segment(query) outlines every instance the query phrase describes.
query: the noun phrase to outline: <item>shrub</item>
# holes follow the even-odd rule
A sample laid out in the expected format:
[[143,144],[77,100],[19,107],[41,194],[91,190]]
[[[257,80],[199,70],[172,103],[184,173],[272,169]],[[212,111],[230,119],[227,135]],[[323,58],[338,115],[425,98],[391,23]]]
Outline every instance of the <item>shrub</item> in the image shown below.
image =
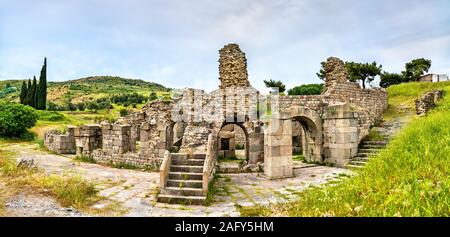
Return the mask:
[[38,119],[40,120],[47,121],[61,121],[65,120],[65,116],[62,114],[55,111],[51,111],[37,110],[36,113],[38,115]]
[[23,104],[9,103],[0,103],[0,135],[2,135],[18,137],[25,133],[28,129],[32,127],[36,124],[38,117],[35,110],[29,106],[21,105]]
[[119,112],[121,117],[125,116],[129,114],[128,110],[125,108],[121,108]]
[[297,86],[289,90],[288,91],[288,95],[320,95],[322,92],[323,88],[323,84],[303,84],[305,85]]

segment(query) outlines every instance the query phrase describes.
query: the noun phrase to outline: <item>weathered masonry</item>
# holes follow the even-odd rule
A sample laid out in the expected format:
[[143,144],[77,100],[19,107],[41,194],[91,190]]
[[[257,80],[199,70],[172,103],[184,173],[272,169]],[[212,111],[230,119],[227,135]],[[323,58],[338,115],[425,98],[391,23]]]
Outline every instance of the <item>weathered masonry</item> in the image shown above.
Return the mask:
[[[371,127],[380,121],[382,112],[387,108],[387,93],[383,88],[363,89],[356,83],[347,81],[348,74],[342,60],[332,57],[327,59],[324,69],[326,74],[325,89],[322,95],[304,96],[278,96],[274,94],[263,96],[249,83],[245,55],[236,44],[229,44],[220,49],[219,68],[220,88],[209,93],[198,89],[187,89],[175,95],[172,101],[154,101],[144,106],[140,112],[122,118],[112,124],[105,122],[98,125],[87,125],[76,128],[69,128],[66,134],[51,132],[46,134],[45,144],[50,149],[60,153],[75,153],[91,157],[100,163],[126,163],[141,167],[159,167],[161,178],[161,193],[159,200],[163,202],[175,202],[202,203],[205,199],[210,179],[215,171],[218,156],[233,156],[236,144],[245,149],[245,158],[249,164],[264,164],[264,175],[269,178],[285,178],[293,176],[293,166],[292,155],[295,150],[301,151],[308,162],[345,167],[357,153],[359,144]],[[275,109],[268,112],[262,110],[263,104],[269,104]]]

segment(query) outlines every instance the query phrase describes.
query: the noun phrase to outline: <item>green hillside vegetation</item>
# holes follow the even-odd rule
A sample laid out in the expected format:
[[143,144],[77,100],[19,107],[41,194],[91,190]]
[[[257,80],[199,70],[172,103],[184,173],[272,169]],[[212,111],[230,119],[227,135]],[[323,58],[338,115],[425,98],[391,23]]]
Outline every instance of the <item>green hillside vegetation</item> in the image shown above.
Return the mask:
[[[160,97],[165,95],[171,90],[161,85],[153,82],[149,82],[139,79],[132,79],[110,76],[95,76],[61,82],[48,82],[47,97],[48,101],[60,105],[66,104],[70,102],[75,103],[91,101],[95,99],[106,97],[116,94],[126,94],[137,93],[142,95],[149,96],[152,91],[156,92]],[[5,80],[0,82],[0,100],[9,101],[19,102],[19,97],[21,85],[23,80]],[[18,88],[12,92],[7,88],[7,85]],[[7,94],[5,90],[9,90]]]
[[[389,87],[389,109],[385,116],[394,119],[396,111],[403,111],[399,116],[411,116],[411,121],[390,142],[387,147],[370,160],[366,166],[360,170],[356,176],[345,178],[340,182],[319,187],[315,187],[298,194],[298,200],[286,203],[269,205],[270,206],[258,205],[252,207],[240,208],[242,216],[387,216],[450,216],[450,93],[450,82],[442,82],[440,83],[408,83]],[[436,108],[424,117],[419,117],[412,115],[414,99],[433,89],[445,89],[445,95]]]

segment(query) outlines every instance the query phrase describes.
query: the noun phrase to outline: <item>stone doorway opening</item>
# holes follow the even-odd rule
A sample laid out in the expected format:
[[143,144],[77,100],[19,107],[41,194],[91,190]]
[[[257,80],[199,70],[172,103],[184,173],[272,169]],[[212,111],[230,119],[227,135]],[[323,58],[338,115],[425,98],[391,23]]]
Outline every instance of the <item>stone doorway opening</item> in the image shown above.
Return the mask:
[[322,133],[317,124],[315,124],[313,120],[305,116],[292,117],[292,128],[293,144],[292,142],[293,157],[294,161],[305,161],[311,163],[323,163],[322,153],[323,143]]
[[296,163],[301,163],[305,161],[305,158],[303,152],[303,145],[304,143],[303,139],[305,135],[304,136],[304,131],[303,127],[300,122],[300,121],[296,120],[292,120],[292,154],[294,165],[294,167]]
[[166,149],[174,153],[179,151],[181,146],[183,142],[183,138],[187,124],[188,123],[182,122],[174,122],[176,123],[171,123],[166,129]]
[[247,133],[244,127],[236,123],[228,123],[223,125],[219,131],[217,140],[218,148],[218,162],[232,162],[239,163],[248,162],[249,156],[249,148],[248,150],[249,141]]

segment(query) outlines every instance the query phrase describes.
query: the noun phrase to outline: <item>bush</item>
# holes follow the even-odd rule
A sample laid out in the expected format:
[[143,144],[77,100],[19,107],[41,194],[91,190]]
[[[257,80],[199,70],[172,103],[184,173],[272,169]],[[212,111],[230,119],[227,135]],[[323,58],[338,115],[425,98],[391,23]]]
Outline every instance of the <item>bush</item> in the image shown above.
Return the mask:
[[297,86],[289,90],[288,91],[288,95],[320,95],[322,92],[323,88],[323,84],[303,84],[305,85]]
[[38,117],[35,110],[29,106],[13,103],[0,103],[0,135],[19,137],[23,134],[27,132],[27,130],[35,125],[37,121]]
[[47,110],[50,111],[64,111],[65,109],[65,107],[57,104],[50,101],[47,101]]
[[121,108],[119,112],[121,117],[123,117],[129,114],[128,110],[124,108]]
[[65,116],[62,114],[55,111],[51,111],[37,110],[36,113],[38,115],[38,119],[40,120],[47,121],[53,121],[51,122],[57,121],[61,121],[65,120]]

